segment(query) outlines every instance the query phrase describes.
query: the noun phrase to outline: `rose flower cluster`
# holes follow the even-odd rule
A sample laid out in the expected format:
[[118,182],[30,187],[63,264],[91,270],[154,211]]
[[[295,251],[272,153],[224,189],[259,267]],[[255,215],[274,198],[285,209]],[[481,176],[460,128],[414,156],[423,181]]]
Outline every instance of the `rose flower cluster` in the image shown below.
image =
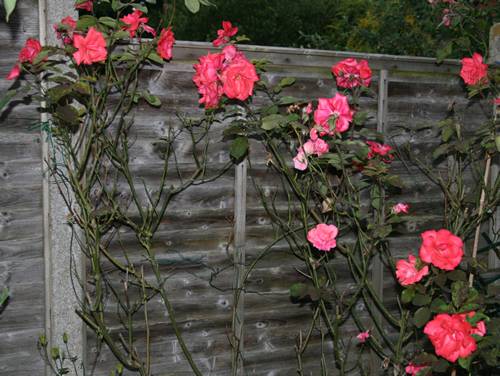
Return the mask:
[[[60,39],[72,56],[77,65],[91,65],[95,63],[103,62],[107,59],[108,55],[106,36],[98,28],[93,26],[88,29],[86,33],[77,30],[77,21],[70,16],[62,19],[59,23],[54,25],[54,30],[58,39]],[[17,79],[20,75],[23,67],[28,64],[34,64],[37,56],[43,50],[40,41],[30,38],[26,42],[19,55],[18,61],[7,76],[9,80]],[[120,18],[121,29],[129,32],[131,38],[135,37],[138,32],[147,32],[156,37],[156,31],[146,23],[150,20],[140,10],[134,9],[132,13]],[[166,29],[162,29],[158,39],[156,51],[163,59],[168,60],[172,59],[172,49],[175,42],[175,38],[170,26]],[[93,1],[87,1],[85,2],[77,2],[74,8],[92,12],[93,10]]]
[[[223,48],[222,52],[213,54],[209,53],[199,59],[199,63],[194,65],[195,73],[193,80],[198,89],[200,96],[199,103],[204,105],[206,109],[212,109],[218,107],[223,95],[230,99],[235,99],[243,101],[250,97],[253,93],[254,85],[259,79],[254,65],[232,44],[228,44]],[[238,29],[232,26],[229,21],[223,21],[223,29],[218,30],[218,38],[213,41],[214,46],[220,46],[230,42],[230,38],[236,34]]]

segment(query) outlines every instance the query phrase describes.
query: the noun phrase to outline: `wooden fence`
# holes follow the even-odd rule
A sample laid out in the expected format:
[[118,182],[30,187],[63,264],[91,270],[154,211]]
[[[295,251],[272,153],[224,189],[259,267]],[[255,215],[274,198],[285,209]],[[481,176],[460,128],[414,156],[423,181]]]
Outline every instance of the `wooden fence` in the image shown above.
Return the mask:
[[[165,218],[154,247],[165,271],[172,271],[167,285],[188,346],[193,351],[195,360],[206,375],[227,375],[230,371],[230,347],[228,341],[231,324],[233,273],[232,263],[235,258],[251,262],[262,249],[272,242],[274,234],[253,184],[261,186],[265,195],[273,195],[279,188],[279,182],[266,166],[266,152],[253,143],[248,168],[244,164],[217,180],[204,186],[191,188],[175,202]],[[47,318],[55,308],[72,316],[74,299],[62,304],[72,293],[71,285],[54,283],[53,272],[67,279],[70,271],[51,267],[48,247],[55,247],[54,242],[44,242],[44,232],[56,240],[63,236],[64,226],[53,226],[49,219],[61,214],[50,212],[50,200],[58,200],[43,189],[45,176],[42,155],[43,136],[36,126],[40,121],[36,103],[20,103],[0,113],[0,286],[7,285],[11,291],[11,301],[0,319],[0,374],[8,376],[44,375],[45,370],[36,348],[36,337],[48,327],[52,339],[62,331]],[[397,146],[410,142],[415,153],[428,156],[439,143],[435,128],[416,135],[413,131],[423,124],[434,124],[445,116],[449,105],[453,102],[469,130],[480,124],[491,109],[490,105],[476,102],[470,105],[458,75],[459,61],[448,61],[436,66],[434,59],[312,50],[243,46],[247,57],[271,61],[266,76],[272,84],[287,76],[296,77],[293,96],[312,99],[333,96],[336,87],[329,68],[344,57],[366,58],[374,71],[373,88],[379,97],[364,98],[361,105],[370,111],[368,126],[383,131],[389,143]],[[241,310],[243,316],[245,375],[293,375],[296,369],[294,347],[298,331],[304,329],[311,315],[310,307],[291,304],[288,287],[301,278],[295,269],[298,261],[286,253],[286,244],[278,243],[250,276]],[[162,69],[148,69],[143,76],[143,83],[163,101],[159,110],[141,104],[135,113],[132,168],[137,177],[149,183],[157,182],[162,160],[156,142],[168,127],[177,124],[176,112],[196,116],[201,114],[192,80],[194,62],[212,48],[208,43],[178,42],[174,50],[174,59]],[[395,200],[408,202],[416,216],[398,229],[398,235],[390,239],[395,255],[417,250],[419,232],[441,225],[441,197],[439,191],[413,167],[394,162],[392,166],[407,186]],[[40,32],[38,2],[31,0],[20,2],[12,23],[0,23],[0,77],[6,76],[27,36],[37,37]],[[190,375],[189,370],[158,300],[151,303],[150,314],[155,375]],[[116,363],[112,355],[104,350],[96,360],[97,347],[93,336],[77,330],[69,333],[89,365],[95,365],[95,375],[107,375]],[[213,142],[210,152],[211,166],[217,168],[229,159],[227,144],[221,141],[224,125],[219,125],[212,134]],[[384,266],[379,263],[373,271],[373,279],[388,301],[394,297],[394,288],[384,276]],[[304,357],[307,374],[317,374],[317,351],[320,343],[317,337]],[[134,249],[136,241],[126,233],[121,237],[124,246]],[[0,79],[0,91],[4,92],[10,83]],[[342,274],[347,290],[351,283],[347,273]],[[180,150],[181,156],[189,150]]]

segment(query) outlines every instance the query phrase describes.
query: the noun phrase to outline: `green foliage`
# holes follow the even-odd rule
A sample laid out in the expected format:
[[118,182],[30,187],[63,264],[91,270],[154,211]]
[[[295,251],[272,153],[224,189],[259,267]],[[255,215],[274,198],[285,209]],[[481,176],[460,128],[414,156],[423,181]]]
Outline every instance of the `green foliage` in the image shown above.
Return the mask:
[[9,22],[9,19],[17,4],[17,0],[3,0],[4,9],[5,9],[6,22]]

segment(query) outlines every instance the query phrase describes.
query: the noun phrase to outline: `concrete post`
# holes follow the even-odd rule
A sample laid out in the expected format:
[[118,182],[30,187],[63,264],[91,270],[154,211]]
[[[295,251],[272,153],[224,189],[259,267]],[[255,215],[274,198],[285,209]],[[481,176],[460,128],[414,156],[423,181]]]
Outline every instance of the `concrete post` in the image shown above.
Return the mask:
[[[43,143],[42,147],[44,176],[43,187],[44,233],[45,275],[45,318],[45,322],[47,337],[50,346],[58,346],[64,348],[62,337],[65,332],[69,337],[69,348],[72,356],[78,356],[78,364],[85,361],[85,334],[83,322],[75,313],[78,303],[75,291],[78,292],[78,284],[75,280],[75,271],[80,276],[84,275],[83,260],[80,254],[71,241],[72,235],[66,219],[68,211],[55,182],[48,172],[47,164],[54,157],[57,161],[59,156],[52,153],[44,136],[42,136]],[[55,45],[59,43],[53,31],[53,25],[68,15],[76,17],[73,0],[39,0],[40,39],[42,44]],[[42,115],[42,122],[49,120],[46,115]],[[69,375],[75,376],[74,370],[70,369]],[[45,374],[49,374],[48,369]]]

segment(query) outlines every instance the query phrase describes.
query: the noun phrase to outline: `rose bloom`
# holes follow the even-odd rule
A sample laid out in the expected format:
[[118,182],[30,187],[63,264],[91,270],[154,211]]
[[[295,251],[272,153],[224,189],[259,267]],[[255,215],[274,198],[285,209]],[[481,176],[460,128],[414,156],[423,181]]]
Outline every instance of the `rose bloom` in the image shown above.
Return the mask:
[[309,231],[307,235],[307,239],[313,246],[319,250],[325,251],[329,251],[336,247],[336,238],[338,234],[338,230],[337,226],[324,224],[319,224]]
[[329,148],[328,143],[323,140],[319,138],[314,139],[316,140],[309,139],[303,146],[303,149],[305,153],[309,155],[316,154],[318,157],[328,152]]
[[392,147],[388,145],[372,141],[366,141],[366,143],[369,147],[368,159],[371,159],[378,155],[382,157],[381,159],[386,163],[390,163],[394,158],[394,157],[390,152],[392,151]]
[[35,39],[31,38],[30,38],[26,40],[25,45],[21,50],[18,58],[19,62],[24,63],[26,62],[33,63],[35,58],[39,54],[42,49],[42,47],[39,41]]
[[[349,127],[349,123],[352,122],[353,116],[353,111],[350,109],[347,97],[338,93],[332,98],[319,98],[318,102],[318,106],[314,113],[314,119],[315,123],[323,128],[325,132],[331,135],[335,132],[341,133],[347,131]],[[330,125],[328,123],[332,117],[334,120],[334,129],[330,129]]]
[[474,85],[487,82],[487,72],[488,68],[487,64],[483,63],[483,58],[479,53],[474,53],[472,58],[465,58],[461,59],[462,67],[460,75],[464,81],[467,85]]
[[166,29],[161,29],[160,37],[158,41],[157,52],[163,59],[168,60],[172,59],[172,51],[175,40],[174,34],[170,26]]
[[304,112],[308,115],[310,115],[312,113],[313,109],[312,103],[310,101],[304,109]]
[[398,214],[402,213],[407,214],[409,213],[409,205],[405,203],[397,203],[397,204],[393,206],[391,210],[393,214]]
[[134,37],[138,29],[142,27],[146,31],[150,33],[155,36],[157,32],[151,27],[145,24],[150,20],[146,17],[143,17],[143,12],[135,8],[133,12],[121,18],[120,20],[127,25],[122,29],[129,31],[130,37]]
[[427,263],[431,263],[438,268],[445,270],[454,270],[460,263],[463,256],[463,243],[461,239],[445,229],[437,230],[429,230],[422,233],[421,236],[423,241],[419,251],[419,255],[421,260]]
[[410,254],[408,257],[408,261],[404,260],[398,260],[396,264],[396,276],[399,282],[402,286],[406,286],[411,285],[418,282],[425,276],[429,274],[429,270],[428,266],[424,266],[422,269],[418,270],[416,266],[417,261],[416,257]]
[[74,20],[71,16],[67,16],[61,20],[58,24],[54,24],[53,27],[56,34],[57,38],[62,40],[64,44],[71,44],[73,40],[72,36],[77,24],[76,20]]
[[303,171],[307,169],[308,163],[307,156],[302,147],[297,150],[297,155],[293,158],[294,168],[298,170]]
[[93,11],[93,0],[88,0],[82,3],[76,4],[75,5],[75,9],[79,9],[91,12]]
[[408,375],[416,376],[419,371],[420,371],[427,367],[426,365],[415,365],[414,363],[410,363],[406,366],[405,371]]
[[6,78],[8,80],[12,80],[16,79],[20,76],[21,72],[20,66],[19,63],[16,63],[9,73]]
[[446,8],[443,10],[442,22],[445,27],[449,27],[451,25],[452,17],[452,13],[450,9]]
[[365,343],[368,338],[370,338],[370,334],[368,329],[367,331],[363,332],[360,332],[356,337],[361,343]]
[[500,96],[499,98],[495,98],[493,102],[494,102],[495,105],[500,106]]
[[253,94],[254,83],[259,80],[259,78],[256,72],[255,66],[244,57],[235,58],[228,66],[224,68],[220,77],[223,87],[224,94],[229,98],[243,101]]
[[74,47],[78,49],[73,55],[77,65],[83,64],[90,65],[96,62],[101,62],[106,60],[107,56],[106,42],[102,33],[98,31],[94,28],[90,27],[86,36],[84,37],[78,34],[74,36]]
[[368,87],[370,84],[372,76],[372,72],[366,60],[360,60],[359,62],[353,58],[348,58],[338,63],[331,68],[332,73],[336,76],[336,81],[338,86],[350,89],[359,86],[363,86]]
[[238,27],[233,27],[230,21],[224,21],[223,20],[222,25],[223,28],[217,31],[218,37],[212,42],[215,47],[218,47],[229,42],[230,38],[231,37],[238,33]]
[[432,320],[428,322],[424,328],[424,332],[429,338],[435,349],[436,354],[451,362],[455,362],[459,358],[466,358],[477,349],[476,340],[470,335],[475,334],[475,330],[470,323],[466,321],[466,316],[471,314],[446,314],[442,313],[435,316]]
[[223,94],[222,85],[219,80],[219,72],[222,68],[224,58],[224,54],[209,54],[199,58],[199,63],[194,65],[194,68],[196,72],[193,78],[193,81],[198,88],[198,92],[203,96],[199,99],[199,104],[204,104],[206,109],[215,108],[218,106],[220,99]]

